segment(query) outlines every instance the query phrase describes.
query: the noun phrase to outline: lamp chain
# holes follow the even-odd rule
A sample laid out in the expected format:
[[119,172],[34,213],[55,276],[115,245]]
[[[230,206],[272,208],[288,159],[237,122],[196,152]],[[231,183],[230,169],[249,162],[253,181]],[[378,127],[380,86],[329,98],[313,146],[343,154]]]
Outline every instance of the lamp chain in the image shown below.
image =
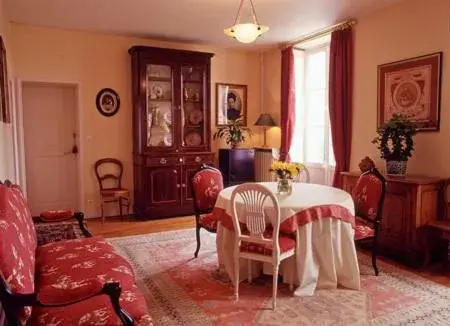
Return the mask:
[[238,9],[234,22],[233,26],[237,24],[238,21],[240,21],[241,13],[244,1],[245,0],[241,0]]
[[[240,20],[242,12],[242,8],[245,0],[241,0],[239,5],[238,9],[234,22],[233,26],[237,24]],[[257,25],[259,26],[259,22],[257,17],[253,2],[252,0],[249,0],[251,7],[253,22]]]
[[249,0],[251,5],[252,14],[254,23],[259,26],[259,21],[258,21],[256,13],[253,2],[252,0]]

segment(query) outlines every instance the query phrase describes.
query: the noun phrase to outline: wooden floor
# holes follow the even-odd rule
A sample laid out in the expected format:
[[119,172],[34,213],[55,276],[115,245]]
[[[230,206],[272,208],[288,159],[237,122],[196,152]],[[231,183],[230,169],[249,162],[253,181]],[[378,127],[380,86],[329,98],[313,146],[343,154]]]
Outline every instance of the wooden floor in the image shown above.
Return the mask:
[[[87,220],[89,230],[95,235],[101,235],[108,238],[115,237],[119,237],[136,235],[169,231],[175,230],[186,229],[195,227],[195,216],[188,216],[186,217],[179,217],[154,220],[139,220],[132,218],[124,218],[122,219],[117,217],[107,218],[105,223],[103,225],[100,219],[96,218]],[[408,268],[384,257],[380,257],[379,259],[398,266],[431,280],[445,285],[450,287],[450,268],[441,264],[432,265],[425,271],[420,271]]]

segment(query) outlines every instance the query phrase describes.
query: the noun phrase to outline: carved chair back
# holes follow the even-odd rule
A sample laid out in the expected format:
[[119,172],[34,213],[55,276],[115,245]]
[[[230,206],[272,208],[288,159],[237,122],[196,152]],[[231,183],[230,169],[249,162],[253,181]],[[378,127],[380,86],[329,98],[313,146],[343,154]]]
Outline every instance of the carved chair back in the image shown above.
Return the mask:
[[[96,177],[98,181],[99,185],[101,191],[107,189],[116,188],[121,189],[122,187],[123,165],[121,161],[117,159],[113,158],[105,158],[99,160],[95,162],[94,169]],[[107,181],[111,181],[116,185],[113,187],[109,187],[105,186]],[[113,168],[115,172],[109,172],[103,173],[101,169],[106,169],[111,170],[109,169]]]
[[[280,253],[279,241],[280,215],[280,209],[278,200],[275,196],[266,186],[255,183],[248,183],[237,186],[233,191],[231,198],[233,218],[233,223],[236,234],[236,239],[235,248],[239,246],[242,240],[252,243],[267,245],[272,245],[273,249],[274,257],[279,257]],[[265,238],[264,235],[269,221],[273,229],[271,238]],[[244,222],[249,234],[243,234],[241,228],[241,222]],[[270,214],[266,215],[266,209],[274,209]]]
[[206,165],[202,165],[198,171],[192,176],[191,181],[191,187],[194,209],[197,214],[203,214],[211,212],[214,207],[217,200],[218,195],[223,188],[223,177],[219,169]]
[[382,174],[375,168],[373,168],[361,174],[355,187],[352,192],[352,196],[355,204],[355,211],[357,216],[362,218],[368,222],[380,225],[382,217],[382,211],[386,190],[386,181]]

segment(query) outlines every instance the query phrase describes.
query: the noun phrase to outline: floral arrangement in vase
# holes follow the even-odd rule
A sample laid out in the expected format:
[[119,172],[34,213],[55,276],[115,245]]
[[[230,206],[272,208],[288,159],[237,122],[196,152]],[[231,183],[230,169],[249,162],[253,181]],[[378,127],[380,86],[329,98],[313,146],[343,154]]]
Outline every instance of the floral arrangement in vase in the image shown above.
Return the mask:
[[271,166],[269,171],[273,173],[278,179],[277,184],[277,194],[286,194],[290,195],[292,192],[292,182],[291,184],[292,179],[299,175],[305,168],[304,164],[299,163],[278,161],[274,161]]

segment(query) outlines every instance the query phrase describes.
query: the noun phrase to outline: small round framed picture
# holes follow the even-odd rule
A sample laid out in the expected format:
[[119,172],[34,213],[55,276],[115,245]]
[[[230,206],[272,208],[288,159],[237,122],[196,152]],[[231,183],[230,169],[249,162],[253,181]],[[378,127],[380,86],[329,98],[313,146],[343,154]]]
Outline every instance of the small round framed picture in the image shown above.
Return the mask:
[[110,88],[105,88],[100,90],[96,98],[96,105],[97,109],[101,114],[105,116],[110,117],[114,115],[118,112],[120,105],[120,100],[119,96],[116,91]]

